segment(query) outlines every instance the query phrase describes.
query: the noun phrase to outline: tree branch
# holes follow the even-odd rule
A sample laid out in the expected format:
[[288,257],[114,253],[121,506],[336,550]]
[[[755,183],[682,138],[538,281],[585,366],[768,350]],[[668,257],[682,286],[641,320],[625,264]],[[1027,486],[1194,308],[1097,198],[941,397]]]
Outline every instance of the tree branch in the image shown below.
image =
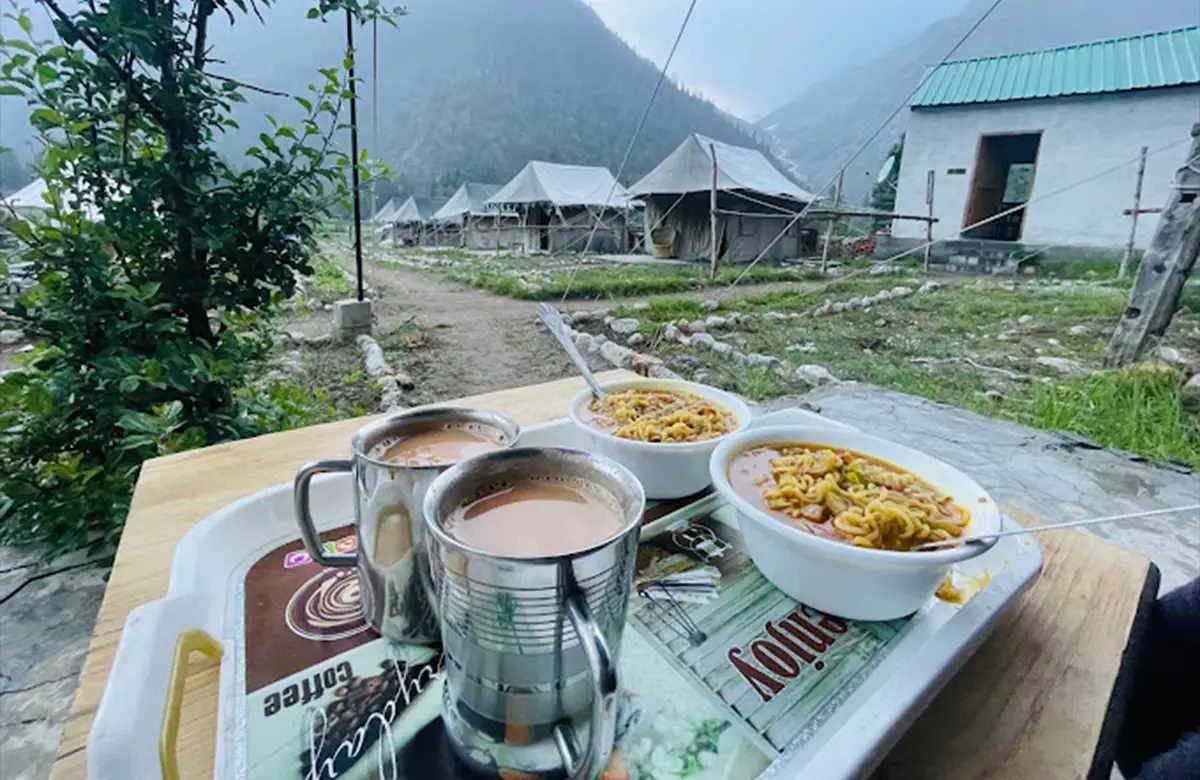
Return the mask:
[[292,97],[290,93],[266,88],[240,81],[236,79],[208,71],[204,71],[205,75],[235,84],[241,88],[247,89],[264,94],[283,97]]
[[91,35],[80,28],[69,15],[64,12],[54,0],[37,0],[42,4],[65,26],[85,44],[89,50],[112,67],[117,74],[125,76],[129,87],[130,94],[143,109],[161,123],[165,124],[166,118],[162,112],[145,94],[130,72],[125,71],[114,57],[100,46]]

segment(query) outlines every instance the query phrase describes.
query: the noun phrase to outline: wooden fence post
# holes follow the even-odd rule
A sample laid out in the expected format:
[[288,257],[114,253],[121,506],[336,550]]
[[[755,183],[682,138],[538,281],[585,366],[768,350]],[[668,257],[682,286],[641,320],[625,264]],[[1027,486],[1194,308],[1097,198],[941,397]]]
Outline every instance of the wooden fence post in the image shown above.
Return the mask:
[[926,245],[924,248],[924,271],[927,275],[929,271],[931,259],[933,240],[934,193],[935,189],[935,171],[930,169],[927,174],[926,202],[930,219],[926,224]]
[[1119,266],[1118,279],[1124,279],[1128,274],[1128,270],[1134,251],[1141,200],[1148,147],[1142,146],[1140,154],[1139,163],[1137,171],[1133,206],[1131,212],[1131,225],[1129,238]]
[[[829,221],[822,250],[821,267],[821,271],[823,274],[827,272],[827,267],[831,241],[838,220],[835,214]],[[844,182],[844,177],[845,169],[843,168],[839,173],[835,188],[834,201],[833,207],[836,212],[840,207]]]
[[710,210],[711,252],[710,278],[715,279],[717,274],[719,259],[718,230],[718,164],[714,145],[710,143],[710,152],[712,163],[712,174],[710,192]]
[[1200,250],[1200,168],[1196,164],[1200,157],[1200,122],[1191,129],[1192,140],[1184,166],[1177,171],[1173,186],[1151,242],[1142,259],[1128,305],[1111,338],[1106,364],[1111,367],[1126,366],[1137,359],[1151,338],[1164,333],[1176,310],[1183,287],[1195,264]]

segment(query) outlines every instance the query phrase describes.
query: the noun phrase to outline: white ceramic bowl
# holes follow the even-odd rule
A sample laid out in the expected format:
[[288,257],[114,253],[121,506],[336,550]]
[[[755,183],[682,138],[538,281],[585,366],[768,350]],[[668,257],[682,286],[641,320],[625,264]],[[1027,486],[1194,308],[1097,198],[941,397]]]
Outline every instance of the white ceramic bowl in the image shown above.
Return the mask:
[[816,536],[779,521],[755,507],[735,492],[728,479],[730,463],[742,451],[766,444],[800,443],[850,450],[884,460],[927,481],[971,513],[965,536],[999,532],[1002,520],[997,504],[974,480],[941,461],[917,451],[857,431],[800,426],[781,426],[756,429],[722,438],[710,461],[711,478],[718,493],[737,510],[740,529],[751,557],[765,577],[791,597],[824,612],[854,620],[888,620],[912,614],[932,596],[954,563],[982,554],[993,546],[996,540],[939,551],[903,552],[866,549]]
[[701,384],[674,380],[638,379],[611,382],[601,385],[607,394],[633,389],[655,389],[693,393],[710,400],[733,413],[739,422],[735,431],[717,439],[684,443],[653,443],[628,440],[609,435],[580,420],[580,412],[592,397],[590,390],[581,391],[569,401],[568,416],[575,425],[588,435],[593,452],[612,458],[630,470],[643,485],[647,499],[670,499],[684,497],[698,492],[711,484],[709,460],[714,449],[736,432],[746,430],[752,414],[742,401],[729,393]]

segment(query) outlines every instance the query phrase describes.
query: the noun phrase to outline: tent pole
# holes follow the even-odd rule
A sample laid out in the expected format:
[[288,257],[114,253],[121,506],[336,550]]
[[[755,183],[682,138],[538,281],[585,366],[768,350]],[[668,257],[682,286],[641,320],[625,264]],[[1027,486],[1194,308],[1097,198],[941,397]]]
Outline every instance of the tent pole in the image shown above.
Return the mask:
[[717,211],[718,203],[718,164],[714,145],[710,143],[710,152],[712,163],[712,176],[710,192],[710,215],[711,251],[710,278],[715,279],[717,274],[719,258],[718,235],[718,215]]
[[[827,273],[828,261],[832,237],[837,223],[836,215],[829,223],[824,240],[821,262],[821,270],[822,274]],[[841,199],[844,181],[844,175],[845,169],[843,168],[839,173],[835,189],[834,202],[834,209],[836,210],[840,208]]]

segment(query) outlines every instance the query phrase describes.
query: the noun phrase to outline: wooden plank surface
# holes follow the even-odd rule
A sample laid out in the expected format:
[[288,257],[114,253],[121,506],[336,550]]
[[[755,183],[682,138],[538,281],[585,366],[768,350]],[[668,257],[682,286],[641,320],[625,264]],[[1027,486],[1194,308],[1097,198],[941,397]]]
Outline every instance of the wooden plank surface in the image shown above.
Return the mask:
[[[937,696],[875,773],[876,780],[975,780],[1008,778],[1082,778],[1091,776],[1092,763],[1109,710],[1108,706],[1151,568],[1149,559],[1092,536],[1072,530],[1039,535],[1044,558],[1042,574],[1031,590],[1001,618],[990,637]],[[1040,519],[1010,507],[1004,509],[1024,526],[1041,524]],[[1100,776],[1108,780],[1110,767],[1105,765]]]
[[[1002,621],[991,637],[917,722],[876,774],[880,778],[971,778],[1086,777],[1150,563],[1144,557],[1080,533],[1062,532],[1041,538],[1046,562],[1039,582]],[[366,421],[360,418],[231,443],[149,461],[143,468],[51,780],[85,780],[85,742],[128,613],[136,606],[165,595],[173,552],[180,539],[194,524],[222,506],[271,485],[288,482],[303,461],[347,453],[350,435]],[[217,703],[217,666],[197,661],[190,673],[178,751],[183,778],[211,778]],[[567,399],[584,386],[578,378],[464,399],[454,403],[500,409],[527,426],[564,416]],[[1009,509],[1023,524],[1039,522]],[[626,372],[608,372],[601,379],[616,379]]]

